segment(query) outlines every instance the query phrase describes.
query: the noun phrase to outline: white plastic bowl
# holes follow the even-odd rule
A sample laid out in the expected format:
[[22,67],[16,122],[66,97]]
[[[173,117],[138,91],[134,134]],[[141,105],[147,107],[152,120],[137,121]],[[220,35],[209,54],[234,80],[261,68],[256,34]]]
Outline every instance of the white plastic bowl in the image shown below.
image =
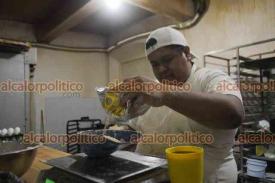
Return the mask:
[[254,177],[263,178],[265,178],[266,177],[265,170],[267,166],[267,162],[265,161],[253,159],[248,159],[247,162],[247,175]]

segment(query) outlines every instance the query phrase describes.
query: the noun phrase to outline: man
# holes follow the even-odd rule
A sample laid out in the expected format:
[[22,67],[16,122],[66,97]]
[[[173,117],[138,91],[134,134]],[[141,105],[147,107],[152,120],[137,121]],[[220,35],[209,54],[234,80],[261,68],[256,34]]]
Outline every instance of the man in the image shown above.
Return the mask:
[[[241,123],[244,117],[244,112],[242,104],[242,99],[239,91],[226,89],[228,88],[219,89],[221,85],[234,84],[234,81],[226,74],[218,70],[212,70],[205,68],[198,68],[192,61],[192,55],[189,47],[183,35],[178,31],[169,27],[164,27],[151,32],[146,42],[146,54],[158,82],[144,77],[139,77],[129,78],[124,81],[124,84],[136,82],[140,83],[156,85],[158,84],[167,85],[167,80],[171,83],[180,83],[173,86],[179,88],[178,91],[161,91],[157,90],[149,91],[140,90],[133,92],[129,92],[123,95],[121,102],[125,106],[129,100],[132,102],[129,112],[134,115],[140,106],[146,104],[152,107],[144,114],[131,121],[128,126],[144,133],[179,134],[187,131],[204,133],[213,135],[215,141],[211,144],[206,144],[202,145],[205,152],[205,182],[210,183],[221,182],[232,183],[237,182],[237,169],[232,150],[236,129]],[[145,154],[151,154],[162,155],[167,146],[160,144],[138,144],[136,151]],[[180,90],[182,83],[190,85],[190,91],[184,91]]]

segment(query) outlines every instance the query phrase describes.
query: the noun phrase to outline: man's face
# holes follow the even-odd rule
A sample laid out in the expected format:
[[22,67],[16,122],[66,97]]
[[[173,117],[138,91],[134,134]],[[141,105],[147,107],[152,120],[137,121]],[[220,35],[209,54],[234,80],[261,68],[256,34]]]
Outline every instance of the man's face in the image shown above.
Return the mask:
[[191,60],[186,57],[190,56],[189,48],[184,49],[184,52],[178,49],[172,48],[168,46],[169,47],[164,47],[160,48],[148,55],[148,58],[151,64],[154,74],[156,77],[160,82],[164,82],[166,80],[173,82],[174,81],[181,82],[185,82],[187,79],[190,73],[191,67]]

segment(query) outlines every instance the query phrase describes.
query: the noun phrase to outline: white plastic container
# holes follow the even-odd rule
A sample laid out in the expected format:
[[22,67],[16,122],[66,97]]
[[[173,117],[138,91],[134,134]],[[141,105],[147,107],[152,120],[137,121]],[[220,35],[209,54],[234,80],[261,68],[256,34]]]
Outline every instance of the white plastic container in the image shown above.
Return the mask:
[[266,177],[265,170],[267,166],[267,162],[262,160],[252,159],[248,159],[247,162],[247,175],[260,178],[264,178]]

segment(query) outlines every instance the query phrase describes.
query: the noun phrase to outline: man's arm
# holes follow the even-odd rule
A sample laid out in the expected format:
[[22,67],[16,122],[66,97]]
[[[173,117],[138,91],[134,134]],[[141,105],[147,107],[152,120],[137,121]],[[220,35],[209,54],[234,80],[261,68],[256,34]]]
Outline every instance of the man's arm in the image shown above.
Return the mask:
[[231,95],[219,94],[215,94],[195,92],[167,92],[162,94],[161,101],[162,104],[167,106],[180,113],[185,115],[190,118],[206,126],[211,128],[222,129],[232,129],[236,128],[240,125],[243,120],[244,116],[244,110],[241,101],[235,96]]
[[[146,91],[131,92],[123,98],[122,103],[126,104],[126,101],[138,98],[140,99],[135,101],[139,101],[137,105],[134,104],[133,110],[128,111],[136,111],[140,105],[144,104],[144,103],[154,107],[159,107],[164,105],[194,120],[201,124],[211,128],[220,129],[233,129],[238,127],[242,122],[244,118],[244,111],[242,103],[240,99],[234,95],[228,94],[213,93],[199,92],[180,91],[180,89],[176,92]],[[143,83],[148,82],[155,85],[160,84],[146,78],[140,77],[135,77],[125,82],[133,81]]]

